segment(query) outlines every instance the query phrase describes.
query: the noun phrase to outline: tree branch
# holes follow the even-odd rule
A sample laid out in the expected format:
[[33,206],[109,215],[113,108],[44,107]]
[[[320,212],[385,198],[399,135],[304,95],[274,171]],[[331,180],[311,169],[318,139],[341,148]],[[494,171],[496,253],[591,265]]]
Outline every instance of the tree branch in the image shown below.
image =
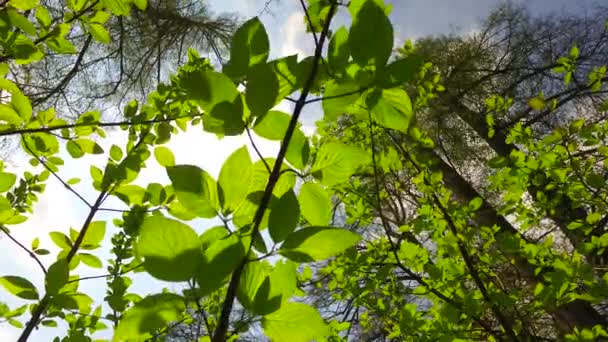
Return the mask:
[[[297,126],[298,119],[306,103],[306,99],[314,83],[317,72],[322,56],[323,46],[329,30],[330,23],[335,11],[337,4],[334,0],[331,5],[327,19],[319,40],[319,42],[316,46],[311,71],[308,78],[305,83],[300,96],[294,108],[293,113],[282,143],[275,163],[267,183],[264,194],[254,217],[252,233],[252,240],[248,249],[250,251],[254,242],[254,238],[258,233],[260,224],[271,199],[273,190],[279,178],[282,164],[292,136]],[[213,336],[212,342],[224,342],[229,324],[230,315],[238,286],[240,276],[249,258],[245,257],[243,259],[233,272],[222,308],[217,328]]]

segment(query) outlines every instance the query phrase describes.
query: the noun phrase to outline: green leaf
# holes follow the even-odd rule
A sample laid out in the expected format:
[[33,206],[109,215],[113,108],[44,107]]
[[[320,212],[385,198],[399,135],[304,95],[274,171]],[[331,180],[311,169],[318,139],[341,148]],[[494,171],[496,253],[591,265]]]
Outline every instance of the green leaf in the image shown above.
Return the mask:
[[121,148],[116,145],[112,145],[110,149],[110,157],[116,161],[120,161],[122,159],[123,155]]
[[81,249],[89,250],[98,248],[103,239],[105,235],[106,225],[106,221],[94,221],[89,224],[88,228],[84,237],[81,245]]
[[296,271],[297,265],[290,261],[282,261],[276,263],[270,275],[266,277],[257,290],[254,301],[254,312],[261,315],[267,315],[277,310],[290,299],[296,288],[297,278]]
[[77,126],[75,129],[76,134],[79,136],[88,136],[94,132],[93,124],[99,123],[100,119],[100,112],[96,111],[92,111],[83,114],[79,116],[78,120],[76,122],[77,125],[84,125],[82,126]]
[[535,98],[532,98],[528,101],[528,105],[533,109],[539,111],[544,109],[545,107],[545,103],[543,99],[539,97],[533,97]]
[[33,300],[37,300],[39,297],[37,290],[31,282],[26,279],[20,277],[14,276],[2,276],[0,279],[0,283],[7,291],[16,296],[23,299]]
[[258,261],[250,262],[246,264],[240,278],[239,286],[237,290],[237,297],[240,303],[248,310],[254,312],[255,308],[254,304],[255,298],[259,288],[262,284],[267,276],[270,272],[270,264],[264,260],[260,260]]
[[321,227],[307,227],[290,234],[284,242],[279,251],[280,254],[288,258],[297,262],[306,262],[323,260],[336,255],[353,246],[362,238],[359,235],[345,229]]
[[260,116],[256,119],[254,127],[254,132],[259,136],[271,140],[275,141],[279,141],[283,139],[288,128],[291,117],[290,115],[280,111],[268,111],[268,112]]
[[344,114],[353,114],[359,111],[359,109],[356,105],[357,100],[359,100],[361,96],[361,89],[359,85],[353,82],[342,83],[338,83],[334,80],[330,80],[325,85],[325,90],[323,96],[322,105],[324,112],[324,119],[331,121],[335,120],[340,116]]
[[139,10],[144,11],[147,9],[148,0],[133,0],[133,2]]
[[83,157],[85,153],[82,150],[74,140],[67,141],[66,148],[71,157],[75,159]]
[[146,194],[146,189],[143,188],[137,185],[131,184],[126,184],[128,185],[123,185],[117,188],[114,192],[115,195],[128,205],[132,206],[135,205],[142,205]]
[[223,213],[227,214],[235,211],[248,194],[249,187],[252,180],[253,165],[246,146],[243,146],[231,154],[224,163],[220,172],[218,183],[218,191],[220,194],[220,201],[222,204]]
[[224,101],[215,105],[209,114],[203,116],[203,126],[205,131],[216,134],[220,136],[233,136],[242,134],[245,128],[245,123],[243,120],[243,101],[241,96],[237,96],[233,102]]
[[384,88],[391,88],[402,85],[409,82],[415,78],[418,72],[425,62],[419,55],[411,55],[393,62],[378,71],[377,78],[378,83]]
[[23,328],[23,324],[17,320],[13,319],[8,319],[8,323],[12,326],[16,328],[21,329]]
[[[42,59],[44,55],[40,50],[35,47],[32,41],[25,36],[21,34],[17,36],[13,45],[12,53],[15,58],[16,64],[28,64]],[[46,43],[51,47],[50,41]],[[5,84],[8,82],[4,82]]]
[[32,242],[31,244],[32,250],[36,250],[39,246],[40,241],[39,238],[35,238]]
[[23,120],[15,110],[9,106],[2,104],[0,104],[0,122],[4,121],[5,122],[12,125],[20,125],[23,121]]
[[334,72],[342,72],[345,68],[348,62],[349,56],[349,47],[348,42],[349,38],[348,30],[343,26],[333,33],[332,39],[330,41],[328,49],[328,61]]
[[276,103],[279,90],[279,81],[270,64],[265,63],[257,65],[251,68],[247,74],[247,84],[245,92],[246,103],[254,116],[259,116],[264,114],[270,110]]
[[236,233],[229,236],[215,241],[203,252],[204,256],[200,263],[196,273],[196,278],[202,293],[207,294],[212,292],[218,289],[226,282],[233,271],[246,255],[245,247]]
[[178,219],[187,221],[195,219],[197,216],[187,209],[178,201],[174,200],[169,204],[168,208],[168,212],[173,216]]
[[137,243],[137,251],[139,255],[145,258],[144,267],[149,274],[156,278],[168,281],[185,281],[192,278],[198,265],[197,261],[201,258],[200,243],[198,236],[194,230],[188,226],[178,221],[159,216],[150,216],[145,218],[140,229],[140,234]]
[[145,340],[151,337],[151,333],[166,326],[171,322],[179,320],[186,308],[183,298],[177,295],[169,293],[164,293],[147,296],[138,302],[123,315],[114,333],[113,342],[132,340]]
[[332,204],[328,193],[317,183],[304,183],[301,188],[298,199],[302,216],[312,225],[328,225],[331,218],[331,214]]
[[[35,12],[35,16],[38,22],[42,27],[47,28],[52,24],[52,19],[50,15],[48,10],[44,7],[40,7],[36,8]],[[21,0],[12,0],[18,2]]]
[[18,12],[13,9],[7,9],[9,10],[4,9],[8,15],[11,24],[31,36],[36,36],[36,29],[34,25],[24,16]]
[[69,250],[72,246],[72,242],[68,236],[61,232],[50,232],[49,234],[52,241],[60,248],[65,250]]
[[162,146],[158,146],[160,147],[156,147],[154,151],[154,155],[158,163],[162,166],[166,167],[170,167],[175,165],[175,160],[174,156],[172,152],[169,148]]
[[16,175],[11,173],[0,172],[0,192],[6,192],[10,190],[13,186],[16,181]]
[[81,11],[87,2],[89,0],[68,0],[67,3],[67,7],[71,10],[75,12],[77,12]]
[[91,306],[93,302],[92,298],[85,294],[76,292],[76,287],[65,286],[58,295],[52,296],[52,304],[61,308],[71,310],[79,310],[84,314],[88,314],[91,310]]
[[92,140],[88,139],[76,139],[72,140],[69,140],[66,146],[67,150],[73,158],[77,159],[83,156],[87,153],[92,154],[100,154],[104,152],[100,145]]
[[157,206],[165,203],[167,199],[167,192],[163,186],[161,184],[157,183],[149,183],[146,192],[148,196],[149,202],[153,205]]
[[291,233],[295,230],[300,218],[300,210],[298,200],[293,190],[289,190],[282,197],[272,202],[271,211],[269,217],[269,224],[268,226],[270,235],[275,243],[281,242]]
[[[77,51],[74,45],[70,41],[66,39],[61,36],[52,38],[46,41],[48,47],[54,51],[59,54],[75,54]],[[69,24],[67,27],[69,28]]]
[[311,170],[314,176],[320,179],[323,184],[329,186],[346,181],[359,167],[368,162],[368,158],[367,153],[355,147],[339,143],[328,143],[321,146],[318,150],[316,158]]
[[110,19],[111,15],[105,11],[101,10],[97,10],[89,19],[89,22],[94,23],[100,24],[104,24],[106,22]]
[[570,50],[569,56],[575,59],[579,57],[579,50],[577,46],[575,45],[573,45]]
[[374,120],[381,126],[406,133],[413,115],[413,111],[411,101],[407,93],[403,89],[395,88],[390,89],[376,90],[368,97],[368,104],[371,108]]
[[51,320],[44,320],[40,322],[43,326],[50,327],[57,327],[58,325],[55,321]]
[[[248,193],[247,200],[243,202],[233,216],[233,221],[237,227],[244,227],[252,223],[256,211],[259,206],[268,178],[269,172],[261,159],[253,164],[253,172],[252,181]],[[295,175],[291,172],[286,172],[281,175],[273,191],[273,197],[280,197],[287,191],[293,188],[295,184]],[[271,211],[267,209],[262,220],[259,228],[262,229],[266,228],[268,224],[268,215]],[[275,163],[275,159],[265,158],[266,162],[271,169]],[[289,167],[283,163],[281,170],[285,170]]]
[[483,199],[479,197],[477,197],[475,198],[469,202],[469,209],[472,211],[476,211],[480,209],[483,205]]
[[199,238],[201,245],[202,249],[205,250],[209,248],[212,244],[221,239],[225,238],[229,235],[227,230],[225,226],[221,225],[220,226],[216,226],[212,228],[207,229]]
[[231,58],[225,72],[234,78],[238,78],[246,74],[250,66],[266,62],[269,55],[269,40],[265,29],[259,18],[255,17],[245,22],[235,33],[232,39],[230,56]]
[[96,23],[94,23],[90,25],[89,29],[89,33],[98,41],[104,44],[109,44],[111,40],[110,36],[108,32],[103,25]]
[[285,155],[286,159],[291,165],[297,169],[302,170],[306,167],[310,154],[310,147],[308,139],[300,129],[296,129],[292,137]]
[[29,305],[25,304],[25,305],[20,306],[17,308],[13,310],[12,310],[4,315],[2,316],[5,317],[18,317],[24,314],[27,310]]
[[281,309],[269,315],[263,317],[262,322],[262,326],[266,335],[273,341],[308,342],[314,340],[320,340],[329,334],[328,328],[317,310],[303,303],[295,303],[291,302],[282,306]]
[[25,11],[32,9],[37,6],[38,6],[39,0],[10,0],[10,5],[15,8],[20,10]]
[[237,97],[239,93],[235,85],[226,75],[216,72],[208,70],[195,70],[181,75],[179,82],[179,86],[193,99],[198,101],[205,112],[211,112],[214,106],[220,103],[225,102],[232,103]]
[[280,59],[269,62],[276,76],[279,83],[279,88],[275,103],[282,101],[285,97],[289,95],[297,88],[302,87],[298,79],[299,72],[298,67],[297,55],[292,55]]
[[32,114],[32,107],[28,97],[27,97],[21,93],[13,93],[11,96],[11,104],[16,111],[23,120],[25,122],[29,122],[31,118]]
[[34,252],[35,254],[40,255],[47,255],[51,253],[48,250],[44,249],[36,249]]
[[79,253],[78,255],[81,261],[88,266],[92,267],[93,268],[100,268],[103,266],[101,260],[96,256],[91,254],[85,253]]
[[130,13],[130,1],[120,0],[103,0],[102,2],[106,8],[110,10],[114,15],[119,16],[128,16]]
[[379,68],[385,65],[392,52],[393,44],[393,28],[387,16],[382,8],[373,0],[367,0],[353,18],[353,23],[349,35],[348,40],[350,51],[354,61],[361,66],[373,65]]
[[45,279],[45,286],[47,294],[53,295],[58,293],[61,288],[66,284],[69,278],[69,271],[68,264],[66,259],[60,259],[49,267]]
[[217,215],[219,208],[219,201],[216,182],[209,174],[196,166],[188,165],[179,165],[167,168],[167,172],[175,191],[175,193],[181,205],[189,211],[203,218],[212,218]]

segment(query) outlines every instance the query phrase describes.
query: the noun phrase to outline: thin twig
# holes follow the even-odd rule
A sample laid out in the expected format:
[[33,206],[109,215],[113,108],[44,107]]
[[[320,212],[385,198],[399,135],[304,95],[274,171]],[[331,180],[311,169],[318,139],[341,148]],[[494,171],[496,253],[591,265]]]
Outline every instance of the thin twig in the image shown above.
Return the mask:
[[335,99],[352,95],[361,93],[368,89],[370,89],[366,87],[364,87],[357,90],[336,95],[321,97],[309,100],[306,101],[306,104],[322,101],[326,100]]
[[67,189],[83,202],[89,208],[93,207],[85,198],[76,191],[66,182],[53,170],[47,165],[47,163],[32,150],[27,143],[24,136],[22,136],[22,141],[26,150],[36,158],[45,168],[47,170]]
[[114,274],[108,274],[93,276],[82,277],[75,279],[74,279],[67,281],[67,283],[78,282],[83,280],[87,280],[105,278],[112,276],[121,275],[123,275],[132,271],[142,266],[143,266],[143,262],[131,268],[121,272]]
[[167,118],[158,118],[147,120],[137,121],[128,121],[128,120],[116,122],[85,122],[52,126],[33,128],[25,128],[10,130],[0,131],[0,137],[5,136],[36,133],[47,133],[64,129],[71,129],[81,127],[110,127],[129,126],[144,125],[156,123],[168,122],[186,118],[196,118],[202,116],[204,113],[198,113],[196,114],[190,114]]
[[263,163],[268,173],[271,173],[271,169],[267,162],[257,147],[254,141],[250,131],[249,127],[246,126],[245,129],[246,131],[252,146],[254,150],[260,159]]
[[[65,259],[68,265],[78,251],[81,245],[93,219],[99,208],[107,197],[109,186],[102,189],[93,205],[92,205],[86,218],[79,232],[79,233]],[[37,326],[41,316],[47,310],[51,297],[48,292],[41,300],[35,308],[30,319],[18,340],[18,342],[26,342],[34,329]],[[142,135],[138,141],[129,152],[135,151],[143,142],[148,133],[147,131],[142,133]]]
[[6,234],[9,238],[10,239],[22,249],[29,254],[30,257],[33,258],[40,267],[44,273],[46,275],[47,271],[45,267],[37,256],[25,246],[13,237],[5,226],[0,226],[0,230]]
[[[315,45],[315,47],[318,47],[319,45],[319,41],[317,37],[316,33],[314,29],[312,20],[309,13],[305,3],[304,0],[300,0],[300,3],[302,8],[305,13],[306,18],[311,28],[311,32],[313,36]],[[328,14],[328,22],[330,18]]]

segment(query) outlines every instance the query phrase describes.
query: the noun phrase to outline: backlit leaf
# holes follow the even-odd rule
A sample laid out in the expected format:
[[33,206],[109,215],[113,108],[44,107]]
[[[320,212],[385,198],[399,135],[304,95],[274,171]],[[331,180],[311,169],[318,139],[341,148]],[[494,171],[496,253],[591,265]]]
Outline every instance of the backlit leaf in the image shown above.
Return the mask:
[[60,259],[49,267],[45,279],[45,286],[47,294],[55,294],[65,285],[68,280],[69,276],[69,271],[68,264],[66,259]]
[[298,199],[302,216],[312,225],[328,225],[331,218],[331,213],[332,207],[329,195],[318,183],[304,183],[301,188]]
[[144,298],[124,313],[114,333],[113,341],[116,342],[137,339],[146,339],[150,337],[153,332],[166,326],[171,322],[177,321],[183,313],[186,307],[183,298],[177,295],[169,293],[162,293],[148,296]]
[[334,32],[329,44],[328,56],[328,60],[330,65],[335,72],[342,72],[346,66],[348,62],[349,54],[348,35],[348,31],[345,27],[341,27],[341,28]]
[[300,218],[300,210],[298,200],[294,192],[291,190],[287,192],[280,198],[272,202],[271,210],[269,218],[269,226],[268,226],[270,235],[275,243],[282,242],[289,234],[295,230]]
[[0,192],[5,192],[10,190],[13,186],[16,181],[16,175],[11,173],[0,172]]
[[373,0],[367,0],[357,12],[353,20],[348,39],[351,54],[355,62],[362,66],[372,65],[378,68],[385,65],[392,51],[393,45],[393,28],[387,16],[382,8]]
[[162,146],[158,146],[160,147],[156,147],[154,151],[154,155],[158,163],[162,166],[167,167],[174,166],[175,164],[175,160],[174,156],[172,152],[169,148]]
[[144,257],[144,267],[149,274],[159,279],[170,281],[185,281],[193,277],[196,268],[201,257],[200,246],[200,242],[198,236],[194,230],[188,226],[178,221],[159,216],[150,216],[145,218],[140,229],[140,234],[137,243],[137,251],[140,256]]
[[318,151],[316,158],[311,170],[314,176],[320,179],[323,184],[330,186],[342,182],[347,181],[350,176],[362,165],[368,162],[368,154],[354,146],[338,143],[328,143],[321,146]]
[[262,115],[269,111],[276,103],[279,90],[279,81],[270,64],[261,64],[251,68],[247,74],[247,84],[245,94],[247,105],[254,116]]
[[219,201],[216,182],[209,174],[196,166],[188,165],[179,165],[167,168],[167,172],[181,206],[200,217],[207,218],[211,218],[217,215],[219,208]]
[[70,249],[72,246],[72,242],[68,236],[61,232],[50,232],[49,235],[52,241],[59,247],[63,249]]
[[279,251],[279,253],[292,260],[299,262],[306,262],[323,260],[336,255],[353,246],[362,238],[359,235],[345,229],[321,227],[307,227],[290,234],[284,242]]
[[225,71],[230,75],[237,78],[246,74],[249,67],[257,64],[266,62],[269,55],[269,39],[265,29],[261,21],[256,17],[245,22],[235,33],[232,39],[230,54],[231,58]]
[[229,236],[215,241],[209,247],[203,251],[203,257],[196,272],[196,278],[202,292],[206,294],[214,291],[221,287],[226,282],[233,271],[245,256],[245,247],[236,234],[233,234]]
[[230,155],[224,163],[220,172],[218,183],[223,210],[224,213],[230,213],[237,209],[248,193],[249,187],[252,180],[253,165],[246,146],[243,146]]
[[2,276],[0,279],[0,283],[7,291],[16,296],[20,298],[31,300],[37,300],[39,297],[37,290],[33,284],[28,280],[24,278],[15,276]]
[[266,335],[273,341],[308,342],[314,340],[320,340],[324,337],[329,334],[328,328],[317,310],[305,304],[292,302],[284,305],[277,311],[262,318],[262,326]]
[[381,126],[404,132],[408,131],[409,124],[413,116],[413,113],[411,101],[407,93],[403,89],[395,88],[390,89],[378,90],[368,96],[368,104],[371,108],[374,120]]

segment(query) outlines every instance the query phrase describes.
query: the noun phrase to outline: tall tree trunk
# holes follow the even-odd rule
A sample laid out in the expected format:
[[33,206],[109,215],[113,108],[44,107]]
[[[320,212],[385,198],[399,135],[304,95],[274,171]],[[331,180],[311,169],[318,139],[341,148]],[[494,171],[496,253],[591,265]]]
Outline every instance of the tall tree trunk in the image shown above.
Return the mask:
[[[505,130],[501,129],[496,131],[493,136],[489,136],[489,129],[482,114],[474,111],[470,109],[460,102],[456,97],[452,97],[449,102],[450,106],[458,116],[472,128],[479,136],[485,140],[488,144],[499,156],[508,158],[512,151],[518,150],[517,145],[506,143],[506,137]],[[561,196],[560,200],[557,206],[556,210],[550,212],[548,216],[560,229],[574,247],[580,250],[583,244],[589,241],[592,236],[600,237],[605,232],[602,230],[594,230],[587,237],[582,231],[569,229],[568,228],[569,223],[576,220],[585,220],[587,213],[585,209],[574,204],[571,199],[566,196]],[[534,200],[537,200],[537,194],[548,184],[541,184],[537,186],[530,184],[528,187],[528,191]],[[608,249],[604,251],[601,259],[608,260]],[[592,259],[591,262],[598,259]]]
[[[425,151],[432,155],[435,170],[442,172],[444,183],[447,188],[452,191],[455,200],[465,204],[478,197],[483,199],[483,205],[476,214],[476,220],[479,225],[489,226],[498,225],[499,229],[497,235],[517,236],[524,239],[518,231],[502,216],[457,172],[433,151]],[[608,322],[589,302],[578,300],[553,308],[546,308],[547,312],[551,313],[557,322],[557,326],[564,333],[571,332],[574,327],[585,327],[589,328],[598,325],[605,326]],[[501,251],[512,258],[515,262],[518,269],[530,284],[535,284],[544,281],[534,273],[535,267],[519,254],[503,247]],[[398,139],[389,133],[394,145],[403,155],[408,153],[400,144]]]

